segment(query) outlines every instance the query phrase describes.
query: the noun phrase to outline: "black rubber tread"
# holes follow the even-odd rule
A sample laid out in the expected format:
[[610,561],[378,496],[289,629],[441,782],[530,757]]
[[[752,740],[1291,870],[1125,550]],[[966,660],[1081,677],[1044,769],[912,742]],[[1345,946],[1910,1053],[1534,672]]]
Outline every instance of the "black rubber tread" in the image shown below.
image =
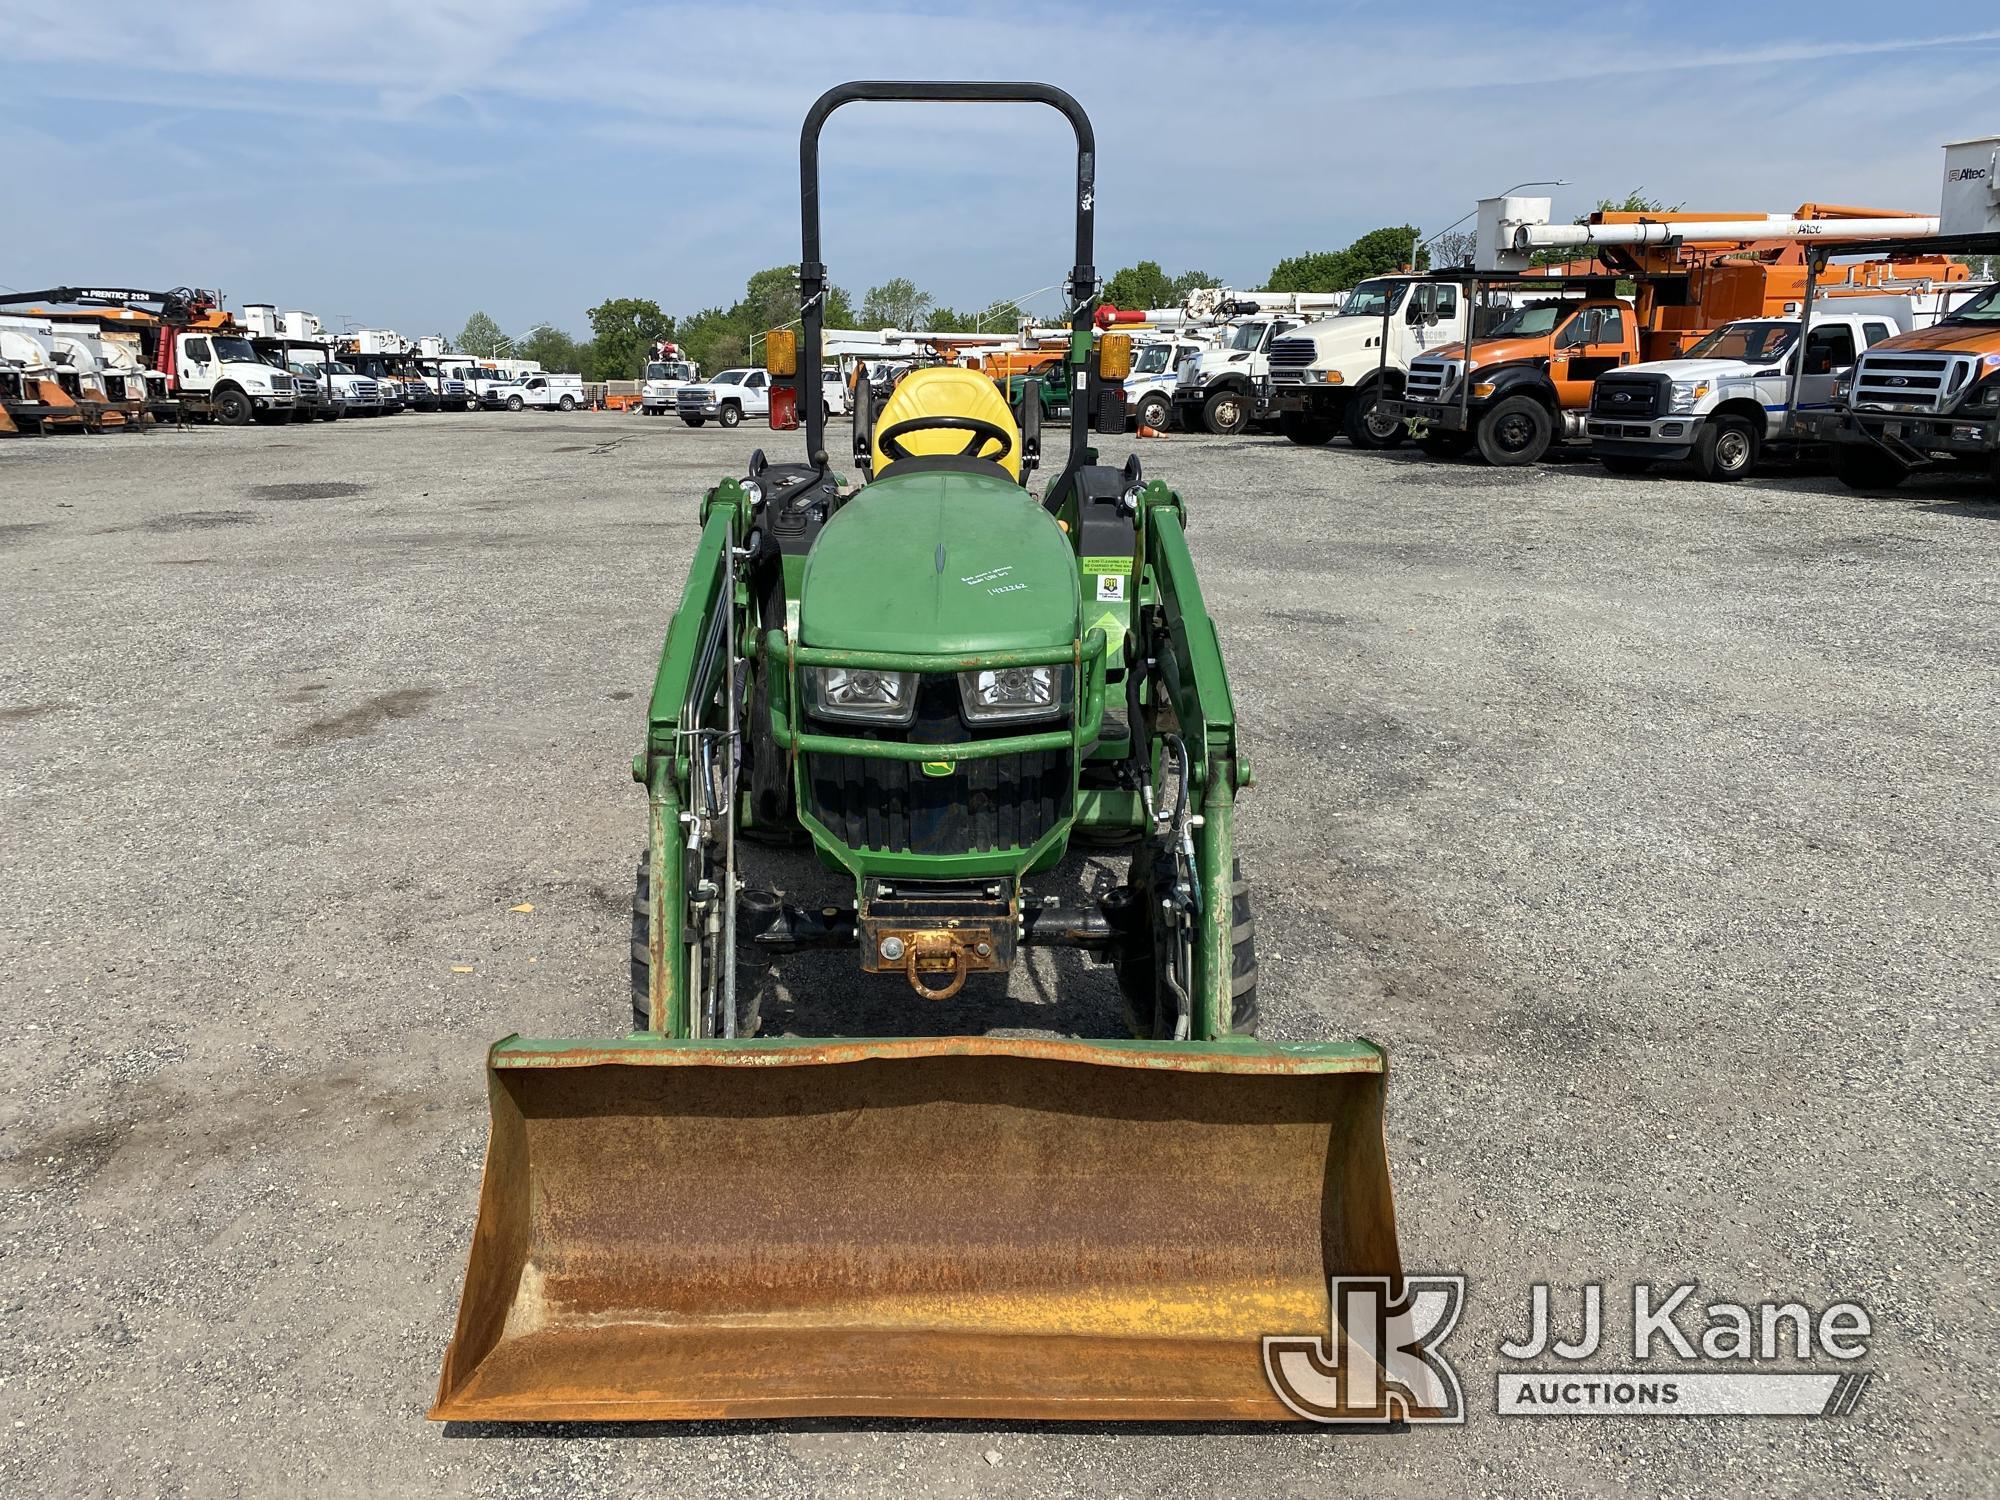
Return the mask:
[[[1261,1018],[1257,994],[1258,970],[1255,943],[1255,919],[1249,885],[1238,858],[1232,866],[1232,1035],[1255,1036]],[[1160,1024],[1161,999],[1156,986],[1149,925],[1152,903],[1142,894],[1140,920],[1131,945],[1116,963],[1125,1023],[1135,1038],[1158,1039],[1169,1030]],[[1148,844],[1136,855],[1130,880],[1142,891],[1148,881]]]
[[[650,859],[643,850],[638,859],[631,915],[631,951],[629,964],[634,1032],[644,1032],[650,1029]],[[745,968],[739,958],[738,985],[738,1037],[751,1037],[759,1034],[764,987],[761,977]]]

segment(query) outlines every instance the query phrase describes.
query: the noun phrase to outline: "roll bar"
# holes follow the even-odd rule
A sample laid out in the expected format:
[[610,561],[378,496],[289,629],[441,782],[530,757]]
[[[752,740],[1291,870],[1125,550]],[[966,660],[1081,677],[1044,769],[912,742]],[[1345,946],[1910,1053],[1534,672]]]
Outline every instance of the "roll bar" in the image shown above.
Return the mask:
[[[1081,105],[1067,92],[1046,84],[1017,82],[859,81],[839,85],[822,94],[807,113],[800,137],[802,252],[799,270],[802,305],[798,390],[809,461],[819,468],[826,465],[821,392],[821,350],[827,271],[821,259],[818,153],[820,131],[833,112],[847,103],[880,101],[1044,104],[1068,118],[1077,140],[1075,250],[1066,290],[1071,301],[1072,365],[1078,360],[1076,337],[1090,338],[1098,288],[1094,260],[1095,141],[1093,128]],[[1063,474],[1051,493],[1060,493],[1083,462],[1087,452],[1088,406],[1079,369],[1072,383],[1070,450]]]

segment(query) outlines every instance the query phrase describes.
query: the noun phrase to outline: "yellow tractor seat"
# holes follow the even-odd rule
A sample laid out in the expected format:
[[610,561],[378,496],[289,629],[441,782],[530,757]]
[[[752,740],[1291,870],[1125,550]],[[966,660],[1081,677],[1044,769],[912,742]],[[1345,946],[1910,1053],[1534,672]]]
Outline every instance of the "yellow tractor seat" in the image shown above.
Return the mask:
[[[880,447],[878,435],[899,423],[922,417],[962,416],[989,423],[1007,433],[1011,441],[1007,452],[993,460],[1018,482],[1021,463],[1021,433],[1011,409],[993,380],[982,372],[958,366],[937,366],[914,369],[901,380],[876,418],[870,439],[873,470],[878,477],[894,462]],[[959,455],[973,435],[967,429],[942,429],[909,433],[898,440],[909,456]],[[973,456],[991,456],[994,445],[989,439]]]

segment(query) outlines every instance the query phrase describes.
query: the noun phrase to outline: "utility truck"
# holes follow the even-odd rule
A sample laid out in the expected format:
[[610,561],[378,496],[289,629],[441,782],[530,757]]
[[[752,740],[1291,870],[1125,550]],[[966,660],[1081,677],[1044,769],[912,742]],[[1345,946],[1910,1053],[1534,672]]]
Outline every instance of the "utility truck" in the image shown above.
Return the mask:
[[677,410],[678,391],[700,379],[699,365],[684,356],[678,344],[660,340],[654,346],[650,357],[643,369],[640,385],[640,407],[643,415],[662,415]]
[[1376,411],[1377,397],[1400,395],[1412,359],[1465,338],[1468,297],[1459,285],[1404,276],[1381,276],[1359,282],[1333,316],[1313,321],[1274,340],[1270,351],[1271,409],[1284,435],[1299,444],[1323,444],[1339,432],[1358,448],[1384,448],[1403,441],[1405,422]]
[[[1527,294],[1536,287],[1580,297],[1529,298],[1485,338],[1448,346],[1411,361],[1402,398],[1377,403],[1384,417],[1405,417],[1429,455],[1448,458],[1473,449],[1495,466],[1534,463],[1557,443],[1585,443],[1592,388],[1599,376],[1643,362],[1676,358],[1714,328],[1744,318],[1796,315],[1808,296],[1805,244],[1834,244],[1869,235],[1913,239],[1934,231],[1935,218],[1807,203],[1790,216],[1601,212],[1580,225],[1548,224],[1548,199],[1507,198],[1481,202],[1478,268],[1425,273],[1423,280],[1457,283],[1476,296],[1497,285]],[[1914,277],[1940,281],[1965,278],[1965,270],[1941,257],[1843,265],[1837,279],[1847,288],[1870,291]],[[1548,249],[1580,249],[1591,259],[1537,271],[1534,255]]]
[[502,398],[506,409],[513,411],[532,409],[571,411],[585,404],[585,395],[581,374],[535,373],[505,387]]
[[1800,318],[1763,318],[1734,321],[1705,336],[1677,360],[1644,362],[1607,373],[1595,381],[1586,424],[1591,453],[1615,473],[1641,473],[1661,461],[1691,459],[1703,478],[1731,482],[1755,471],[1767,453],[1795,451],[1800,435],[1788,430],[1792,413],[1831,412],[1837,382],[1852,373],[1859,353],[1912,329],[1936,297],[1885,296],[1878,298],[1820,299],[1813,308],[1803,349],[1799,348]]
[[[1893,487],[1913,472],[1937,467],[2000,474],[2000,286],[1992,286],[1947,311],[1935,323],[1871,346],[1835,393],[1836,410],[1825,423],[1833,440],[1833,469],[1844,485],[1861,490]],[[1983,260],[2000,254],[2000,136],[1947,143],[1939,238],[1921,247],[1933,253]],[[1813,271],[1832,270],[1816,255]]]

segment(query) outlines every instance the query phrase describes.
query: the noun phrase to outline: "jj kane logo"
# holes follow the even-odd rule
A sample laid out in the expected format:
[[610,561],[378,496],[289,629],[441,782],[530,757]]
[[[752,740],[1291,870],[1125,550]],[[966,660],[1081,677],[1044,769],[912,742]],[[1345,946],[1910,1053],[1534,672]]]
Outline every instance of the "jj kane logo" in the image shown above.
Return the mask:
[[[1664,1289],[1642,1283],[1631,1288],[1628,1342],[1608,1338],[1604,1285],[1587,1283],[1575,1294],[1576,1320],[1560,1329],[1557,1293],[1545,1282],[1530,1287],[1525,1332],[1501,1342],[1497,1351],[1508,1364],[1497,1377],[1496,1410],[1500,1416],[1844,1416],[1856,1408],[1872,1376],[1854,1365],[1865,1357],[1872,1324],[1866,1309],[1851,1300],[1832,1303],[1817,1311],[1798,1301],[1695,1303],[1695,1282]],[[1400,1294],[1388,1277],[1335,1277],[1329,1285],[1329,1327],[1324,1335],[1270,1335],[1261,1340],[1265,1373],[1275,1394],[1293,1413],[1316,1422],[1464,1423],[1466,1410],[1459,1373],[1441,1350],[1465,1310],[1466,1279],[1453,1274],[1402,1277]],[[1605,1369],[1594,1362],[1628,1355],[1630,1367]]]

